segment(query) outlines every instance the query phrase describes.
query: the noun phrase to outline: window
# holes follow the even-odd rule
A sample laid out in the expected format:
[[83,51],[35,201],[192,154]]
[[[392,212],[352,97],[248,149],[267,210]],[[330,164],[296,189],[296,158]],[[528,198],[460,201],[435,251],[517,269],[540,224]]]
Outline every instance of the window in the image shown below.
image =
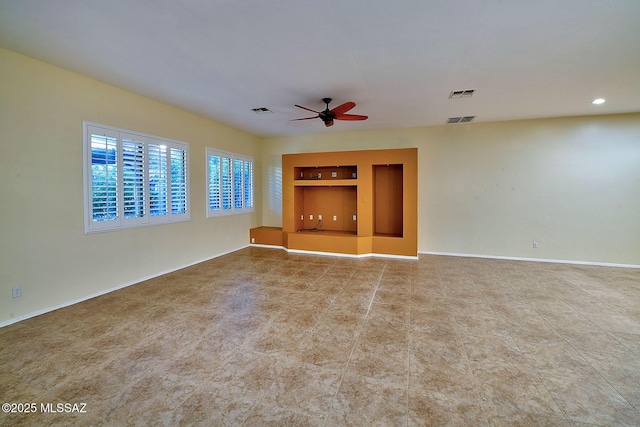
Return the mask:
[[85,232],[87,233],[189,220],[188,163],[188,144],[92,123],[84,122],[84,144]]
[[253,158],[206,148],[207,172],[207,217],[253,212]]

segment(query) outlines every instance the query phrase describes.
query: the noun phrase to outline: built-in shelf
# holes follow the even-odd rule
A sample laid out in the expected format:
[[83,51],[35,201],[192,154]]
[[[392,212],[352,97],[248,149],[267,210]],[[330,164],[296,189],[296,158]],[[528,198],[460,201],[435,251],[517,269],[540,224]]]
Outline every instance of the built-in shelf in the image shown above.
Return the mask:
[[357,166],[353,165],[344,166],[315,166],[311,167],[307,166],[303,167],[294,167],[294,179],[297,181],[308,181],[321,180],[325,181],[338,180],[353,180],[357,179]]
[[351,179],[346,179],[326,180],[297,180],[294,182],[294,186],[303,186],[307,187],[316,186],[357,186],[357,180]]
[[325,230],[321,229],[316,231],[306,230],[302,230],[297,232],[299,234],[320,235],[325,236],[357,236],[357,231],[333,230]]
[[286,154],[282,156],[283,198],[283,245],[290,250],[325,252],[360,255],[365,254],[384,254],[416,257],[417,253],[417,148],[402,149]]

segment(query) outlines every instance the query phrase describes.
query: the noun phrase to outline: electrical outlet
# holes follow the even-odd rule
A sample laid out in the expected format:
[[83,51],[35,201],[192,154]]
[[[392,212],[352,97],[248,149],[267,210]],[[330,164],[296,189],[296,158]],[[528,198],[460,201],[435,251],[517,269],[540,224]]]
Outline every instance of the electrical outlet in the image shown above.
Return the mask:
[[251,243],[254,244],[255,243],[255,239],[253,236],[251,239]]
[[337,173],[336,171],[332,171],[331,175],[334,179],[335,178],[337,177]]
[[533,244],[533,248],[538,248],[538,242],[534,241]]
[[322,176],[322,173],[318,173],[317,177],[318,177],[319,180]]
[[17,298],[22,296],[22,286],[12,287],[12,294],[13,298]]
[[333,217],[333,221],[337,221],[337,217],[335,214]]
[[318,220],[322,220],[322,215],[318,215]]
[[300,221],[301,219],[303,222],[304,218],[304,215],[301,215],[300,217]]
[[353,215],[352,218],[355,222],[356,219],[356,215]]
[[313,215],[311,215],[313,214],[309,215],[309,219],[312,220],[313,220]]

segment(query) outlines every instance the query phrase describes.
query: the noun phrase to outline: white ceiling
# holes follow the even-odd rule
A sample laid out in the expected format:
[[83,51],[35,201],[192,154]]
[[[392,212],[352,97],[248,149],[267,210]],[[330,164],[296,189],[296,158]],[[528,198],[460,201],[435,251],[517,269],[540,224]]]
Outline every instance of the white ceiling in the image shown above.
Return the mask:
[[[477,122],[640,111],[640,0],[314,0],[0,0],[0,46],[188,110],[261,136],[436,125],[444,124],[448,117],[475,115]],[[293,106],[297,103],[320,111],[323,97],[333,97],[332,107],[350,100],[358,105],[349,113],[369,115],[368,121],[339,121],[331,128],[325,128],[321,120],[290,121],[310,114]],[[465,99],[448,99],[451,90],[476,89],[474,97]],[[265,106],[274,113],[258,115],[250,109]],[[600,96],[608,101],[597,107],[590,102]]]

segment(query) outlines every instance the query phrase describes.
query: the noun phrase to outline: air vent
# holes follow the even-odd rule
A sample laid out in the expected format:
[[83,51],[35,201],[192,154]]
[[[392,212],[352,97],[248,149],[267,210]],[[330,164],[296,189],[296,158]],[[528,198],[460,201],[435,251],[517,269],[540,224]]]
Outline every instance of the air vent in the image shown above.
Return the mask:
[[258,114],[267,114],[272,113],[272,111],[265,107],[261,107],[257,108],[254,108],[251,110]]
[[449,99],[460,98],[467,98],[473,96],[475,89],[469,89],[467,90],[462,90],[452,91],[450,94]]
[[476,116],[465,116],[461,117],[452,117],[447,119],[446,124],[451,124],[468,123],[472,121]]

